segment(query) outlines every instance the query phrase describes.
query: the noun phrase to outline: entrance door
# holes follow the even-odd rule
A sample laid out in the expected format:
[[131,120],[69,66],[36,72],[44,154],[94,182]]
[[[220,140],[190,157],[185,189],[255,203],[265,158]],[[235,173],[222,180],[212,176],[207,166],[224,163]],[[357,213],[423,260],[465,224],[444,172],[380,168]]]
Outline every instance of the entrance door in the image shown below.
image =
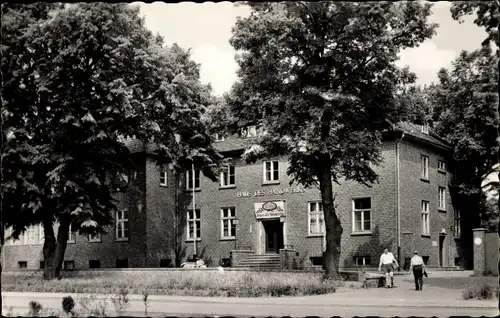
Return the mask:
[[445,237],[444,235],[440,235],[439,238],[438,249],[439,247],[439,265],[440,267],[444,267],[447,266],[447,265],[445,261],[445,248],[444,243]]
[[283,231],[283,224],[278,220],[274,220],[270,221],[262,221],[265,233],[265,253],[279,253],[279,249],[284,248]]

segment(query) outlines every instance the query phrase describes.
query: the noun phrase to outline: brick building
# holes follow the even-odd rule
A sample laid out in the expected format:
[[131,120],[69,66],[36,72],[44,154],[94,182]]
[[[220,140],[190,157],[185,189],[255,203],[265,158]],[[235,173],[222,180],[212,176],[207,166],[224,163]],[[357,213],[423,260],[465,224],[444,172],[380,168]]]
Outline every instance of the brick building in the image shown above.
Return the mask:
[[[196,171],[194,181],[190,170],[182,177],[158,168],[140,142],[129,142],[137,169],[127,179],[135,188],[117,195],[120,202],[115,224],[104,234],[94,237],[72,234],[65,255],[65,268],[120,267],[170,267],[183,261],[194,253],[196,232],[196,254],[204,259],[208,266],[216,266],[229,259],[232,250],[246,250],[256,254],[276,254],[283,248],[293,250],[301,265],[308,261],[319,264],[325,243],[322,209],[319,189],[289,184],[287,158],[274,158],[250,164],[244,164],[240,158],[257,132],[250,126],[245,137],[231,137],[217,141],[216,146],[232,162],[221,175],[220,182],[212,182]],[[354,182],[341,182],[341,186],[334,186],[336,210],[343,227],[340,266],[347,267],[358,265],[377,266],[380,254],[386,246],[396,255],[403,266],[409,259],[416,248],[431,267],[445,267],[458,265],[459,214],[454,210],[448,187],[452,176],[450,168],[447,164],[451,148],[424,127],[404,123],[397,132],[386,136],[382,150],[383,164],[373,167],[379,176],[379,182],[370,188]],[[7,241],[2,257],[5,270],[20,268],[34,269],[41,268],[43,235],[40,227],[28,230],[17,242]],[[195,214],[192,210],[193,187],[195,195]]]

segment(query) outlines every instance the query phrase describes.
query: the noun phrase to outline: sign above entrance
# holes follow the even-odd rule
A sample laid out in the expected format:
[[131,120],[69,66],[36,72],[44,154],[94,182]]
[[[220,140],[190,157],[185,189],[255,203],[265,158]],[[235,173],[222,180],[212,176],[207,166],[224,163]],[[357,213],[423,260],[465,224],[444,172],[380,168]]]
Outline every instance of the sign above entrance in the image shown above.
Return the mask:
[[278,218],[286,216],[285,211],[285,201],[268,201],[266,202],[256,203],[254,204],[256,217],[257,219]]
[[253,197],[276,195],[281,195],[291,193],[291,194],[298,193],[303,193],[305,192],[304,188],[298,187],[290,187],[288,188],[273,189],[263,190],[259,190],[251,192],[249,191],[240,191],[236,193],[236,197],[238,198],[247,197]]

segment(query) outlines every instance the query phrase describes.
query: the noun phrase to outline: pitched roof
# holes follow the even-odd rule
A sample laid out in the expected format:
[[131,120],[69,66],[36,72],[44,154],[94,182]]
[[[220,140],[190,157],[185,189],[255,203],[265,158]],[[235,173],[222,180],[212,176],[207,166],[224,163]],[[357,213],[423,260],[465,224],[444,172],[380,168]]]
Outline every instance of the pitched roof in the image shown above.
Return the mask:
[[420,141],[431,145],[436,146],[445,150],[452,150],[451,146],[445,141],[441,138],[429,127],[429,134],[423,133],[421,130],[421,126],[419,125],[408,122],[400,122],[397,126],[401,131],[410,136]]

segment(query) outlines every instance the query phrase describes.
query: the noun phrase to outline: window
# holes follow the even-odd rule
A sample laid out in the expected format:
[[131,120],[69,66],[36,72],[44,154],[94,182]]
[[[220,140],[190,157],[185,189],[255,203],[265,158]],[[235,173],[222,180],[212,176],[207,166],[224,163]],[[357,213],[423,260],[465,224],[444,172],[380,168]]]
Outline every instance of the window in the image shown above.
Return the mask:
[[353,200],[353,232],[371,232],[371,198],[360,198]]
[[224,238],[235,238],[236,227],[235,220],[236,219],[235,214],[235,207],[229,207],[227,208],[222,208],[221,211],[221,237]]
[[446,189],[443,187],[439,187],[438,190],[439,208],[439,210],[446,211]]
[[271,182],[275,182],[279,181],[279,162],[277,161],[267,161],[265,162],[264,163],[264,182],[266,183]]
[[69,229],[68,239],[67,242],[70,243],[75,243],[76,241],[75,233],[72,230],[71,226],[70,224]]
[[18,268],[21,269],[27,269],[27,261],[18,261]]
[[39,265],[40,269],[44,269],[45,267],[45,263],[42,259],[42,261],[40,261]]
[[354,256],[354,265],[357,266],[371,266],[371,256]]
[[66,261],[66,259],[63,264],[63,268],[66,270],[71,269],[75,269],[75,264],[73,260],[70,260]]
[[257,129],[255,125],[250,125],[252,126],[248,126],[244,131],[244,134],[249,138],[258,136],[257,135]]
[[428,174],[429,164],[429,159],[427,156],[421,155],[421,179],[428,180],[429,178]]
[[310,235],[321,234],[321,235],[325,233],[325,227],[324,218],[323,207],[321,202],[308,202],[308,220],[309,224],[308,229],[309,227],[308,234]]
[[39,242],[39,227],[37,226],[31,226],[27,228],[25,234],[26,237],[25,244],[38,244]]
[[427,265],[429,260],[429,256],[422,256],[423,261],[425,265]]
[[99,268],[101,267],[100,262],[100,260],[89,260],[89,268]]
[[315,266],[319,266],[323,265],[323,257],[321,256],[317,256],[315,257],[311,257],[309,258],[312,264],[313,265]]
[[460,211],[459,209],[455,209],[454,212],[454,237],[460,237],[461,233],[460,223]]
[[422,235],[430,235],[429,222],[429,202],[427,201],[422,201],[421,205],[422,225]]
[[168,172],[163,170],[161,171],[160,172],[160,186],[165,187],[168,185],[167,173]]
[[40,244],[44,244],[44,229],[43,224],[39,224],[39,242]]
[[445,173],[446,173],[446,162],[439,160],[438,163],[438,172]]
[[421,126],[421,132],[425,134],[429,134],[429,126],[427,122],[424,122]]
[[128,259],[116,259],[116,268],[128,268]]
[[116,211],[116,240],[119,241],[128,241],[129,237],[129,232],[128,223],[129,225],[128,216],[128,211],[129,210],[126,209],[122,210]]
[[234,186],[235,184],[235,167],[232,165],[227,165],[229,166],[225,167],[221,174],[220,186],[223,187]]
[[[191,169],[186,171],[186,189],[188,190],[192,190],[193,188],[193,172]],[[195,170],[194,173],[195,178],[194,183],[194,189],[199,189],[200,187],[200,172],[199,170]]]
[[194,231],[196,225],[196,238],[199,240],[201,236],[201,225],[200,210],[196,208],[195,212],[195,214],[193,210],[188,210],[187,217],[188,228],[187,237],[188,240],[194,240],[195,236],[195,232]]
[[95,233],[97,234],[89,234],[89,242],[101,242],[101,234],[99,233]]

